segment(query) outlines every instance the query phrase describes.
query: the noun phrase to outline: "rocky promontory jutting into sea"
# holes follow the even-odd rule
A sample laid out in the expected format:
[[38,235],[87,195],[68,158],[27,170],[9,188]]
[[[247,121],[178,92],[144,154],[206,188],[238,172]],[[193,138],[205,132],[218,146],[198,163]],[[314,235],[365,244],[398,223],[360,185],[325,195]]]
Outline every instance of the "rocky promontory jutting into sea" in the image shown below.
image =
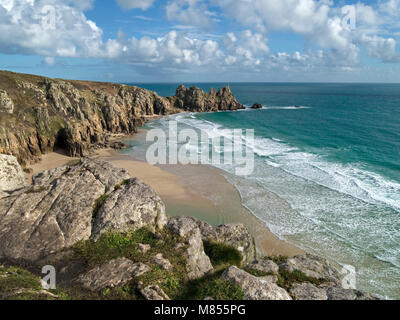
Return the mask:
[[[343,277],[333,265],[323,258],[308,254],[291,257],[265,257],[257,254],[254,238],[243,224],[225,224],[216,227],[192,217],[169,217],[164,203],[153,189],[123,169],[119,169],[106,162],[85,157],[92,148],[110,146],[110,137],[115,134],[132,134],[151,117],[185,112],[234,111],[243,108],[228,87],[206,93],[199,88],[179,86],[174,97],[163,98],[153,92],[135,87],[116,84],[60,80],[0,71],[0,299],[140,299],[157,300],[180,299],[211,299],[290,300],[295,299],[318,300],[357,300],[374,298],[357,290],[344,288]],[[40,160],[41,155],[60,147],[69,155],[80,158],[64,166],[34,175],[32,184],[26,184],[21,165]],[[57,289],[43,287],[39,277],[43,266],[53,266],[57,273]]]
[[185,112],[233,111],[245,108],[234,97],[229,87],[222,88],[217,91],[213,89],[208,93],[196,87],[186,88],[182,85],[177,89],[175,97],[160,97],[157,93],[136,87],[119,84],[51,79],[43,77],[0,71],[0,153],[14,155],[21,164],[39,160],[41,155],[56,148],[62,149],[70,156],[81,156],[86,155],[88,150],[95,145],[106,146],[110,144],[110,137],[114,134],[133,134],[149,119],[156,116],[167,115]]

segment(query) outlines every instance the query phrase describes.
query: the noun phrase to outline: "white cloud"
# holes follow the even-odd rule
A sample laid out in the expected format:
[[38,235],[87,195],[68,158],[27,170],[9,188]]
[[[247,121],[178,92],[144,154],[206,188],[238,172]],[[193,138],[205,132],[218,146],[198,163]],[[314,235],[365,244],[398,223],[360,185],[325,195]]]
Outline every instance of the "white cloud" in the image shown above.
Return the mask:
[[145,10],[146,10],[152,6],[155,0],[117,0],[118,5],[124,10],[140,9]]
[[55,58],[53,57],[45,57],[43,61],[45,65],[50,66],[54,66],[56,61],[55,62]]
[[174,1],[169,1],[166,7],[166,13],[168,20],[172,21],[176,21],[184,25],[195,26],[200,27],[207,28],[211,27],[216,18],[212,18],[214,14],[207,9],[207,5],[201,0],[172,0]]
[[[389,0],[374,8],[360,3],[354,5],[357,15],[357,26],[354,30],[343,24],[340,14],[342,7],[333,7],[332,1],[322,0],[282,0],[278,2],[270,0],[214,0],[213,6],[220,5],[223,13],[211,11],[206,2],[198,0],[174,0],[167,3],[166,12],[169,19],[181,23],[175,30],[157,37],[127,38],[121,33],[116,39],[104,39],[102,29],[86,17],[84,11],[91,8],[93,1],[31,0],[0,0],[0,52],[41,55],[47,65],[54,65],[56,57],[75,57],[109,59],[134,66],[164,70],[174,68],[183,72],[193,70],[213,72],[217,70],[229,71],[264,72],[271,69],[290,70],[315,70],[315,68],[341,68],[348,71],[358,66],[361,47],[369,56],[388,62],[400,62],[394,37],[378,34],[382,27],[386,10],[398,5],[397,1]],[[268,42],[267,33],[276,30],[303,35],[310,47],[304,53],[273,52],[273,43]],[[214,18],[224,16],[233,18],[248,30],[228,33],[221,37],[215,37],[203,32],[197,35],[195,26],[208,27],[215,23]],[[118,1],[126,9],[139,8],[146,10],[154,1],[147,1]]]

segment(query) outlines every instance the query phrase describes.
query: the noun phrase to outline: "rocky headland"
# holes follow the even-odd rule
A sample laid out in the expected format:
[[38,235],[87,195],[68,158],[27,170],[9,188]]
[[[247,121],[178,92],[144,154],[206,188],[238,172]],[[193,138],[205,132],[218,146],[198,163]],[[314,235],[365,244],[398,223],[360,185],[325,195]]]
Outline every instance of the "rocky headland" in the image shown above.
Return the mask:
[[235,98],[229,87],[211,91],[207,93],[196,87],[188,88],[181,86],[177,89],[175,96],[164,98],[153,92],[137,87],[118,84],[54,79],[31,75],[0,71],[0,153],[15,156],[21,164],[38,161],[41,155],[58,148],[63,150],[69,156],[78,157],[86,155],[90,149],[97,146],[104,147],[123,147],[120,143],[113,141],[112,136],[118,134],[132,134],[147,121],[154,117],[189,111],[197,112],[238,110],[244,108]]

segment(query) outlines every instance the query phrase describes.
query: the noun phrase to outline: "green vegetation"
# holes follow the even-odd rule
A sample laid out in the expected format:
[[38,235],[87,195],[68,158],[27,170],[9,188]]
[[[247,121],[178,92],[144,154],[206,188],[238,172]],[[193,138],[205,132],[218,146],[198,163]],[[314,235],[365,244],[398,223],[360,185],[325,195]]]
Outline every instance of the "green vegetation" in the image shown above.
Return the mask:
[[144,228],[134,232],[124,233],[126,234],[111,233],[111,232],[101,236],[99,240],[96,242],[92,240],[79,242],[73,247],[74,251],[74,257],[82,261],[90,268],[120,257],[125,257],[135,261],[141,261],[142,256],[139,252],[137,247],[138,243],[149,244],[154,247],[158,241],[155,236],[150,230]]
[[29,194],[40,193],[47,190],[47,188],[43,186],[39,186],[41,187],[33,187],[29,188],[26,192],[25,190],[25,194]]
[[44,291],[41,285],[39,277],[22,268],[12,267],[7,268],[0,265],[0,300],[64,300],[69,299],[68,295],[58,290],[54,290]]
[[127,180],[124,180],[119,184],[114,187],[114,190],[118,190],[119,189],[123,186],[128,184],[129,183],[129,179],[125,179]]
[[[130,299],[137,298],[138,294],[134,289],[140,280],[144,286],[151,285],[158,285],[169,296],[173,299],[177,297],[180,293],[181,289],[187,281],[186,261],[182,251],[186,248],[175,249],[176,245],[181,242],[181,239],[167,230],[161,231],[161,237],[157,237],[153,232],[146,228],[143,228],[136,231],[122,234],[112,233],[108,233],[102,236],[97,242],[91,241],[82,241],[73,247],[74,253],[73,258],[82,262],[86,265],[88,270],[116,258],[125,257],[135,262],[141,262],[149,266],[151,270],[123,288],[117,289],[106,290],[107,295],[114,299],[119,298]],[[173,266],[172,271],[167,271],[161,268],[153,262],[152,258],[158,253],[162,253],[164,258],[169,260]],[[138,244],[149,244],[152,248],[146,253],[141,253],[138,248]]]
[[222,270],[194,281],[188,282],[182,290],[181,294],[178,298],[182,300],[203,300],[207,297],[211,297],[216,300],[244,300],[244,295],[242,289],[237,285],[226,281],[221,278]]
[[243,270],[254,276],[259,277],[263,277],[271,275],[275,275],[274,274],[270,272],[270,273],[265,272],[258,270],[247,267],[243,268]]
[[101,208],[104,204],[108,198],[108,195],[106,194],[104,194],[97,199],[96,200],[93,207],[93,213],[92,217],[95,219],[97,216],[97,215]]
[[279,273],[278,278],[278,282],[277,284],[281,287],[287,290],[288,290],[292,289],[294,284],[297,283],[309,282],[317,287],[326,282],[326,280],[318,279],[305,275],[304,273],[298,270],[291,272],[283,270],[280,270]]
[[242,256],[238,250],[231,246],[227,245],[223,243],[219,243],[211,241],[204,241],[204,247],[205,253],[209,256],[213,266],[217,269],[219,266],[219,268],[228,266],[235,265],[239,267],[241,266]]

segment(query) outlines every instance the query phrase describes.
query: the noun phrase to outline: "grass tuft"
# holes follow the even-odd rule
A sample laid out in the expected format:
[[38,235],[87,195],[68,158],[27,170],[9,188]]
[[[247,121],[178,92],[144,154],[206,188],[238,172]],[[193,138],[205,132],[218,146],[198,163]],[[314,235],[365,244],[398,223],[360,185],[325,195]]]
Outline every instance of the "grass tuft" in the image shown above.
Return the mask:
[[106,194],[104,194],[97,199],[96,198],[93,208],[93,214],[92,216],[94,220],[97,216],[97,215],[101,208],[104,204],[108,198],[109,196]]
[[205,252],[210,258],[212,264],[216,269],[220,267],[229,266],[234,265],[240,267],[242,260],[242,256],[240,252],[235,248],[231,246],[227,245],[223,243],[219,243],[211,241],[204,241],[204,248]]
[[181,294],[178,298],[180,300],[203,300],[207,297],[210,297],[216,300],[243,300],[244,296],[243,291],[240,286],[221,279],[222,270],[213,274],[207,275],[200,279],[188,282],[182,289]]

